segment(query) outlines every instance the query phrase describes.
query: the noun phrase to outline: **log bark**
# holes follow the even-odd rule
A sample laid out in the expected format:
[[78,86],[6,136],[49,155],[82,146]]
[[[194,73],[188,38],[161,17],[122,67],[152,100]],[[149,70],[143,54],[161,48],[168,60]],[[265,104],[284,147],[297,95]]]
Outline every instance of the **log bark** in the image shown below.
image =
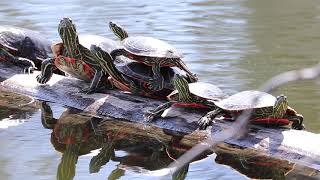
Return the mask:
[[[206,138],[209,134],[213,136],[223,130],[230,128],[231,123],[217,121],[212,127],[205,131],[198,131],[196,121],[206,113],[204,112],[193,111],[180,109],[170,109],[171,113],[173,111],[179,112],[180,115],[175,117],[167,117],[161,118],[151,123],[144,122],[143,115],[146,111],[154,108],[164,102],[156,100],[132,95],[128,93],[114,90],[103,93],[97,93],[88,95],[78,92],[82,89],[89,86],[87,83],[73,78],[54,75],[47,85],[41,85],[36,82],[36,76],[39,72],[30,75],[22,74],[16,74],[22,71],[15,67],[10,67],[0,63],[0,76],[2,80],[1,86],[13,92],[31,96],[37,99],[47,101],[54,102],[81,110],[91,115],[106,118],[122,121],[130,121],[136,123],[140,126],[150,125],[171,131],[178,132],[185,135],[185,139],[195,144]],[[230,145],[235,145],[242,148],[249,148],[257,150],[270,156],[301,164],[314,169],[320,170],[320,134],[310,133],[312,132],[294,130],[286,128],[272,129],[250,125],[250,129],[248,135],[240,139],[235,139],[224,141]]]

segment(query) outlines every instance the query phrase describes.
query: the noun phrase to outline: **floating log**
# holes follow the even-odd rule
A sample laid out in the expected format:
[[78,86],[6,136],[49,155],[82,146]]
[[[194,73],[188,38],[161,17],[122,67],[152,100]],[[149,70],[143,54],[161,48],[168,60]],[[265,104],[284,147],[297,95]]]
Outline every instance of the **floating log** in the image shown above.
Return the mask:
[[[4,64],[0,64],[0,78],[2,79],[1,86],[13,92],[31,96],[37,99],[47,101],[58,103],[63,105],[81,110],[91,115],[106,118],[122,121],[129,121],[137,123],[140,126],[150,125],[171,131],[178,132],[186,135],[183,140],[192,142],[192,144],[198,143],[209,135],[213,137],[218,133],[229,128],[232,123],[224,121],[217,121],[212,127],[207,130],[197,130],[197,120],[206,113],[204,112],[193,111],[182,109],[170,109],[168,115],[172,111],[180,112],[180,115],[176,117],[165,117],[150,123],[143,122],[143,114],[147,111],[156,107],[163,102],[156,100],[132,95],[128,93],[115,90],[111,90],[106,93],[97,93],[89,95],[78,92],[82,89],[89,86],[87,83],[70,77],[66,77],[58,75],[54,75],[47,85],[41,85],[36,82],[36,76],[39,72],[30,75],[18,74],[22,70],[13,66],[9,67]],[[281,159],[300,164],[320,171],[320,134],[310,133],[312,132],[294,130],[286,128],[273,129],[250,125],[248,135],[240,139],[233,139],[225,141],[226,144],[233,145],[242,148],[250,148],[256,150],[272,157]]]

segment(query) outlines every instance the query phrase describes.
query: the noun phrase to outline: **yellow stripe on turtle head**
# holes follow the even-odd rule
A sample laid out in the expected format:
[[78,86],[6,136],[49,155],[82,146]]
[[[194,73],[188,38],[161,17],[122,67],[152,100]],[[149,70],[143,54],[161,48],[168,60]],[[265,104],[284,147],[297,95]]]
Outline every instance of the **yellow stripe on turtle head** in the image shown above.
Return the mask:
[[286,96],[285,95],[281,95],[277,97],[276,100],[275,104],[273,108],[273,116],[276,118],[281,118],[285,115],[288,108],[288,101]]

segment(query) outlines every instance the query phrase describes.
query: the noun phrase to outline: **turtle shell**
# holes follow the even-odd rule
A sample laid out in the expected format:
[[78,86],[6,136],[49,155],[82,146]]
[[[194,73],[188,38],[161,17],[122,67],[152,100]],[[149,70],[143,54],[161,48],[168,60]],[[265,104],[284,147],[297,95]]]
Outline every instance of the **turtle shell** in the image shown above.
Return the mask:
[[[118,65],[117,68],[122,74],[124,74],[132,79],[136,80],[136,81],[148,83],[149,81],[153,76],[152,68],[151,67],[141,63],[133,62],[129,62],[129,63]],[[164,88],[174,90],[174,87],[172,83],[172,79],[173,79],[175,73],[177,73],[175,70],[169,67],[162,67],[160,70],[162,77],[163,75],[164,81]]]
[[134,37],[129,37],[123,40],[122,43],[124,47],[125,50],[135,55],[142,56],[150,57],[169,58],[182,58],[183,56],[181,53],[177,51],[174,47],[167,43],[161,40],[150,37],[140,36],[136,36]]
[[[37,60],[37,58],[45,59],[52,56],[51,46],[52,42],[49,40],[45,38],[39,33],[31,30],[20,28],[9,26],[0,26],[0,45],[6,48],[12,53],[17,56],[35,60]],[[42,64],[41,63],[39,59],[39,62],[35,62],[35,63],[37,67]]]
[[[189,83],[189,89],[192,94],[199,97],[206,99],[215,100],[213,101],[218,101],[227,97],[228,95],[223,92],[220,88],[212,84],[203,82],[195,82],[193,83]],[[179,92],[176,90],[169,95],[169,100],[170,98],[170,97],[174,96]]]
[[272,95],[264,92],[253,90],[249,90],[247,91],[243,91],[235,94],[231,96],[216,103],[217,106],[223,109],[231,111],[239,111],[243,110],[261,108],[274,106],[276,99],[277,98]]
[[84,34],[86,35],[79,35],[79,40],[80,44],[81,44],[88,49],[91,49],[91,46],[94,45],[99,46],[97,47],[103,48],[101,49],[107,52],[110,53],[115,49],[117,49],[121,48],[121,47],[120,43],[111,39],[96,35],[88,35]]

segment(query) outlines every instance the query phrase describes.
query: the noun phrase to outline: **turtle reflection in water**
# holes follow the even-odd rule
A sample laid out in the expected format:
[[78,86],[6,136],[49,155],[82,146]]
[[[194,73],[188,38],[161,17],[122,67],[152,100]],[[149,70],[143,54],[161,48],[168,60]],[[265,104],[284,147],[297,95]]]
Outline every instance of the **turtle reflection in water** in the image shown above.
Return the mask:
[[[106,122],[103,123],[103,127],[100,127],[105,131],[98,131],[101,133],[95,133],[91,125],[87,123],[79,125],[79,124],[66,123],[65,121],[70,121],[73,119],[77,119],[77,121],[84,121],[78,119],[81,117],[74,117],[75,113],[72,109],[68,109],[58,120],[53,118],[50,106],[46,102],[41,102],[42,116],[42,123],[45,128],[53,129],[51,141],[56,150],[63,152],[60,164],[59,165],[57,174],[58,178],[67,178],[72,179],[75,175],[75,170],[78,158],[78,156],[89,153],[95,149],[101,148],[98,154],[93,157],[90,161],[89,168],[89,173],[97,173],[111,160],[119,163],[109,176],[109,178],[115,179],[125,175],[125,171],[131,167],[147,169],[152,171],[167,167],[173,160],[172,158],[177,158],[184,153],[188,149],[179,149],[173,148],[170,144],[166,144],[151,136],[145,132],[141,132],[146,135],[139,135],[134,132],[122,129],[123,125],[119,121],[120,125],[114,126],[115,122],[110,121],[111,125]],[[189,166],[188,164],[172,175],[172,179],[184,179],[188,171]],[[115,150],[122,150],[127,152],[127,156],[116,156]],[[101,126],[97,123],[94,123],[97,127]],[[93,119],[87,118],[88,122]],[[94,118],[93,121],[100,122]]]
[[102,142],[102,138],[96,138],[93,134],[92,127],[90,123],[92,119],[91,117],[85,117],[78,115],[78,110],[72,109],[68,109],[60,116],[59,120],[54,118],[51,108],[46,102],[40,102],[41,114],[41,121],[44,128],[51,129],[53,130],[51,136],[51,142],[54,146],[56,150],[62,152],[62,156],[57,172],[57,179],[72,179],[75,175],[75,171],[78,158],[81,155],[89,153],[93,149],[98,149]]
[[[135,137],[136,135],[124,132],[121,132],[121,128],[116,131],[110,129],[106,131],[108,141],[103,145],[99,153],[91,159],[90,164],[90,173],[95,173],[99,172],[104,165],[111,159],[119,163],[109,176],[109,178],[113,179],[117,179],[125,174],[125,170],[133,168],[133,169],[138,170],[140,166],[142,169],[146,169],[152,171],[161,169],[166,167],[174,160],[171,158],[176,158],[182,155],[186,151],[174,150],[170,145],[166,145],[151,137],[143,137],[139,136]],[[171,175],[172,179],[183,180],[186,176],[189,168],[189,164],[187,164]],[[127,155],[125,156],[114,156],[114,149],[124,150]]]

